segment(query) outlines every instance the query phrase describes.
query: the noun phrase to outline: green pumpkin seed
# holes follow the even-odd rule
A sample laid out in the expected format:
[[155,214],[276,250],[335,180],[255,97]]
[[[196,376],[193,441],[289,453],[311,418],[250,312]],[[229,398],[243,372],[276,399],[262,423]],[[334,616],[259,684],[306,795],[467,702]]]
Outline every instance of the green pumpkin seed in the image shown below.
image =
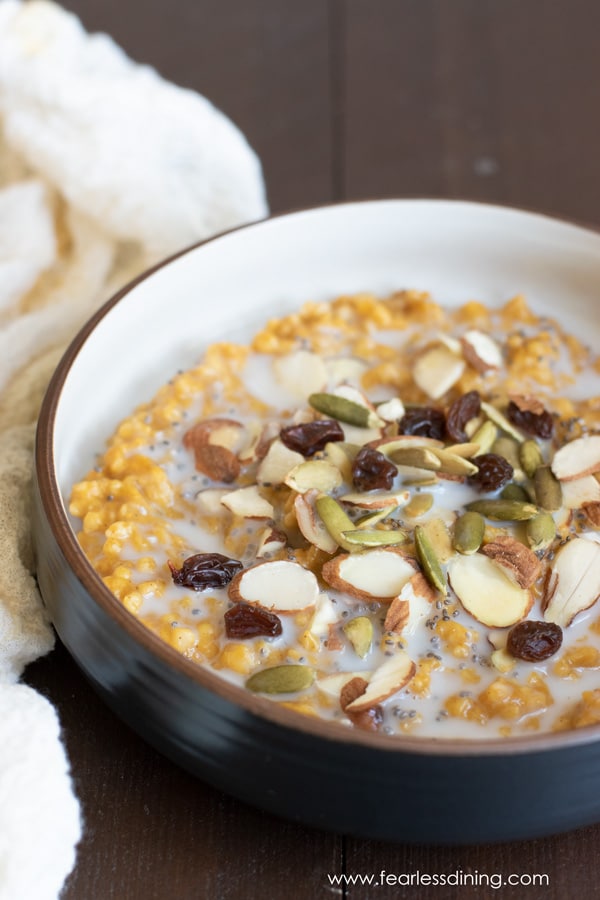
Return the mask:
[[373,526],[387,518],[398,507],[395,505],[391,505],[378,510],[377,510],[358,519],[354,522],[356,530],[369,530]]
[[441,463],[437,455],[432,449],[425,447],[402,447],[386,453],[396,464],[429,470],[439,470],[441,467]]
[[426,578],[434,588],[445,595],[446,593],[446,584],[444,575],[439,560],[427,535],[422,526],[417,525],[414,534],[415,544],[418,558]]
[[318,411],[339,421],[362,428],[377,427],[382,423],[376,413],[367,407],[346,398],[327,393],[313,393],[308,398],[310,405]]
[[304,665],[281,665],[258,671],[247,680],[245,686],[250,690],[256,693],[279,694],[294,693],[305,690],[311,686],[315,678],[315,673],[312,668]]
[[476,552],[479,548],[483,540],[485,529],[485,521],[481,514],[473,511],[469,511],[460,516],[456,521],[454,527],[453,542],[455,549],[464,555],[469,555]]
[[498,521],[525,521],[531,519],[538,514],[539,510],[534,504],[514,500],[498,499],[482,499],[470,503],[466,505],[467,510],[478,512],[483,516],[490,519]]
[[515,471],[519,471],[521,467],[519,455],[519,445],[513,440],[505,436],[499,436],[494,442],[491,449],[493,453],[503,457],[511,465]]
[[344,538],[344,532],[352,531],[355,527],[352,521],[337,501],[328,495],[322,495],[316,499],[315,504],[318,513],[329,534],[336,542],[342,548],[349,551],[356,549],[356,545],[351,544]]
[[443,473],[462,476],[470,476],[475,474],[479,471],[477,465],[463,457],[438,448],[431,451],[440,461],[439,471]]
[[424,493],[415,494],[404,508],[402,513],[409,518],[416,518],[425,514],[432,508],[434,499],[432,494],[424,492]]
[[528,503],[530,502],[530,498],[526,490],[520,485],[511,482],[504,487],[500,494],[500,498],[507,500],[515,500],[521,502]]
[[351,643],[355,651],[360,658],[364,658],[369,651],[372,643],[373,635],[373,625],[370,619],[365,616],[359,616],[349,621],[343,626],[343,630]]
[[521,466],[528,478],[533,478],[538,467],[543,464],[543,458],[541,450],[535,440],[529,439],[521,444],[519,448],[519,458]]
[[482,401],[481,405],[481,409],[489,419],[503,431],[513,437],[519,443],[523,442],[524,438],[523,436],[502,413],[489,403]]
[[471,437],[471,441],[477,444],[479,448],[475,456],[488,453],[497,437],[498,432],[497,428],[492,421],[487,420],[479,427]]
[[534,477],[534,482],[536,501],[541,508],[546,511],[554,511],[559,509],[562,505],[562,489],[560,483],[555,477],[549,465],[541,465],[536,470]]
[[343,539],[352,546],[352,549],[360,549],[360,547],[373,547],[399,544],[404,542],[408,539],[406,533],[400,530],[375,530],[369,531],[356,528],[355,529],[343,532]]
[[542,512],[527,522],[526,527],[526,535],[527,541],[531,549],[535,552],[547,549],[556,537],[556,525],[552,516],[549,512]]

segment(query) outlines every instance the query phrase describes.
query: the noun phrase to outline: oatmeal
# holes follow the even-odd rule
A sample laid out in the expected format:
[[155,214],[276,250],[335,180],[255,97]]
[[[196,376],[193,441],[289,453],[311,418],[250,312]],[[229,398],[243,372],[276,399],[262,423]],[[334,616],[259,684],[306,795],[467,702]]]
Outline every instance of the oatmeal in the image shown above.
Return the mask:
[[176,375],[157,395],[121,423],[92,471],[73,488],[70,511],[79,524],[79,544],[104,582],[131,614],[188,659],[300,713],[328,718],[352,728],[453,739],[504,736],[579,727],[600,722],[600,430],[600,359],[552,319],[535,315],[519,295],[495,311],[473,301],[448,311],[421,292],[405,291],[383,299],[363,294],[305,306],[298,312],[270,322],[248,344],[214,343],[196,368]]

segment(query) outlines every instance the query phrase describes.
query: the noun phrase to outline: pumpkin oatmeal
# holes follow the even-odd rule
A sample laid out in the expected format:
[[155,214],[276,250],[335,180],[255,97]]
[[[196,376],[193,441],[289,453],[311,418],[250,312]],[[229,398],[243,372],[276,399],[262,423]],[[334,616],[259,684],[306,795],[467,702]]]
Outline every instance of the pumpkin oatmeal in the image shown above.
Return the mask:
[[552,319],[534,314],[520,295],[495,310],[473,301],[448,311],[423,292],[403,291],[382,299],[365,293],[306,305],[299,312],[271,321],[246,345],[223,342],[210,345],[198,367],[178,374],[116,429],[93,469],[73,489],[70,504],[81,547],[103,581],[130,613],[186,658],[302,714],[326,717],[352,728],[443,738],[494,737],[573,728],[600,722],[600,629],[596,603],[600,594],[600,358]]

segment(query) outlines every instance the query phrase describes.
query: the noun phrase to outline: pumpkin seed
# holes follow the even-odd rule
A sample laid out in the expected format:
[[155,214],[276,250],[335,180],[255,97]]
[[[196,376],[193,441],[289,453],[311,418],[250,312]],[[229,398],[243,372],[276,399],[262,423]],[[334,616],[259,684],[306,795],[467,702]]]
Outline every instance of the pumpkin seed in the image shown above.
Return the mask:
[[526,535],[527,541],[531,549],[535,552],[547,549],[556,537],[557,530],[556,525],[552,516],[549,512],[542,512],[528,521],[526,525]]
[[434,499],[432,494],[424,492],[424,493],[415,494],[404,508],[403,513],[406,517],[415,518],[424,515],[432,508]]
[[369,651],[372,643],[373,635],[373,625],[370,619],[365,616],[359,616],[347,622],[342,628],[351,643],[355,651],[360,658],[364,658]]
[[351,545],[353,549],[358,549],[361,547],[373,547],[399,544],[404,542],[408,539],[406,533],[400,530],[375,530],[369,531],[356,528],[342,533],[345,541]]
[[562,505],[562,489],[560,483],[555,477],[549,465],[541,465],[536,469],[534,477],[534,482],[536,501],[541,508],[546,511],[557,511]]
[[475,432],[470,439],[472,442],[477,444],[479,448],[475,455],[485,454],[489,452],[497,437],[498,432],[497,428],[492,421],[486,420]]
[[295,665],[281,665],[261,670],[252,675],[246,682],[245,686],[250,690],[257,693],[278,694],[299,692],[310,687],[315,679],[315,672],[311,667],[293,664]]
[[492,446],[492,452],[504,458],[512,466],[514,471],[519,472],[521,468],[519,453],[519,445],[512,439],[505,436],[499,436],[494,442]]
[[478,512],[485,517],[497,521],[525,521],[531,519],[538,514],[539,510],[534,504],[514,500],[498,499],[482,499],[470,503],[466,505],[467,510]]
[[344,536],[344,532],[351,531],[355,528],[354,524],[337,501],[328,495],[324,494],[316,499],[315,504],[317,511],[327,530],[331,536],[340,547],[349,551],[353,550],[357,546],[348,542]]
[[409,466],[429,470],[437,470],[441,468],[441,463],[435,452],[431,449],[426,447],[401,447],[392,451],[386,451],[387,455],[396,463],[400,465]]
[[500,498],[507,500],[514,500],[526,503],[530,503],[530,498],[526,490],[520,485],[511,482],[504,487],[500,494]]
[[347,398],[327,393],[313,393],[308,398],[310,405],[318,411],[339,421],[362,428],[379,427],[381,421],[375,412],[364,406]]
[[524,437],[522,435],[502,413],[489,403],[482,401],[481,405],[481,409],[493,423],[499,427],[503,431],[510,435],[517,441],[520,443],[524,441]]
[[456,521],[454,528],[453,542],[455,549],[464,555],[469,555],[476,552],[479,548],[483,540],[485,529],[485,521],[481,514],[473,511],[469,511],[460,516]]
[[432,586],[443,594],[446,594],[446,584],[444,575],[439,560],[427,535],[422,526],[416,525],[414,536],[417,555],[423,569],[425,576]]
[[533,478],[538,467],[543,464],[543,458],[542,453],[536,441],[532,439],[528,439],[521,444],[519,448],[519,458],[521,466],[528,478]]
[[356,529],[363,530],[371,529],[373,526],[387,518],[397,507],[396,505],[390,505],[357,519],[354,524]]
[[477,465],[459,455],[450,453],[446,450],[436,449],[431,451],[440,461],[439,471],[448,474],[464,476],[470,476],[475,474],[479,471]]

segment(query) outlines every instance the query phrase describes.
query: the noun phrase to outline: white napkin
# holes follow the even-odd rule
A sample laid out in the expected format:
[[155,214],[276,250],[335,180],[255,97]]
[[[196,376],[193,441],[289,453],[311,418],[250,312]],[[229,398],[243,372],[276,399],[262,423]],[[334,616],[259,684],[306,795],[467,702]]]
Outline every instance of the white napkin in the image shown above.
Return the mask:
[[33,434],[40,401],[50,375],[67,342],[91,312],[125,282],[162,257],[229,227],[263,217],[268,212],[259,161],[237,128],[203,97],[165,82],[153,69],[135,65],[107,35],[87,35],[77,18],[47,0],[0,0],[0,559],[0,828],[0,900],[54,900],[74,863],[81,825],[54,708],[33,690],[17,683],[27,663],[52,649],[54,638],[35,587],[30,539],[30,494]]

